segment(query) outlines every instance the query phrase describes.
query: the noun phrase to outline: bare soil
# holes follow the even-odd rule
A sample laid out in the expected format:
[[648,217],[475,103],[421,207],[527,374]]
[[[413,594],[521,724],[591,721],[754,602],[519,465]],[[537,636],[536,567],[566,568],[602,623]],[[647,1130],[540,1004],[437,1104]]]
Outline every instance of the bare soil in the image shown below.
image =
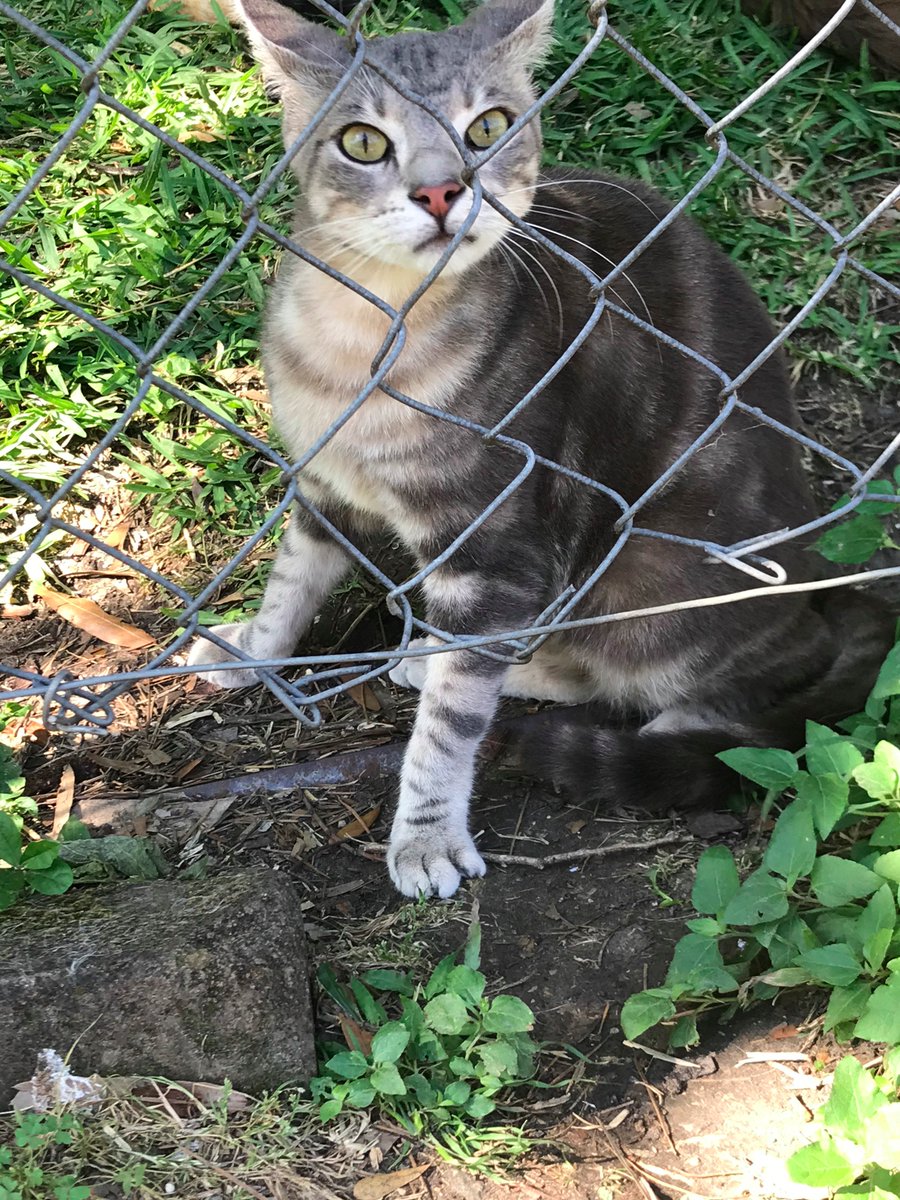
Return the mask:
[[[211,781],[237,779],[274,767],[402,741],[409,730],[415,699],[378,683],[325,705],[320,729],[303,729],[267,691],[225,696],[190,678],[141,683],[117,704],[117,722],[106,739],[49,739],[37,709],[5,731],[22,747],[29,788],[50,823],[65,767],[74,770],[76,810],[97,827],[156,836],[174,865],[226,872],[234,863],[261,863],[289,873],[303,897],[313,959],[345,973],[393,962],[421,970],[464,942],[475,904],[482,924],[484,969],[493,989],[514,991],[533,1007],[539,1036],[549,1044],[542,1077],[561,1086],[535,1092],[522,1100],[520,1119],[550,1140],[523,1167],[513,1188],[440,1165],[400,1195],[453,1200],[521,1196],[529,1200],[690,1197],[791,1199],[816,1194],[792,1189],[781,1164],[803,1139],[837,1051],[820,1037],[816,998],[794,1007],[759,1010],[722,1028],[706,1027],[699,1051],[679,1054],[690,1066],[666,1062],[649,1036],[647,1050],[625,1045],[616,1018],[628,994],[660,981],[687,914],[692,867],[705,844],[723,840],[740,854],[754,838],[752,823],[728,813],[655,820],[562,797],[491,765],[483,772],[474,819],[484,853],[527,860],[492,864],[486,879],[469,883],[451,903],[408,904],[392,890],[381,859],[395,782],[390,770],[325,785],[237,794],[225,784],[213,798],[191,799],[184,790]],[[77,677],[134,668],[140,655],[107,646],[38,605],[26,605],[2,623],[0,659],[49,677],[64,668]],[[896,428],[897,396],[884,389],[875,395],[824,378],[798,387],[800,414],[821,440],[861,464],[872,462]],[[172,631],[154,588],[88,547],[67,550],[53,565],[78,594],[160,637]],[[393,643],[399,631],[363,587],[333,600],[315,626],[312,647],[352,650]],[[207,568],[194,556],[168,553],[134,509],[127,517],[126,550],[187,585],[204,581]],[[849,483],[830,461],[814,455],[809,464],[821,501],[830,505]],[[643,847],[541,867],[540,859],[623,843]],[[739,1064],[747,1052],[804,1053],[802,1061]],[[398,1138],[383,1128],[379,1133],[384,1168],[397,1165]],[[321,1033],[332,1032],[336,1016],[324,1000],[318,1016]],[[96,518],[99,537],[123,515],[109,508]],[[338,828],[363,816],[356,838],[336,838]]]

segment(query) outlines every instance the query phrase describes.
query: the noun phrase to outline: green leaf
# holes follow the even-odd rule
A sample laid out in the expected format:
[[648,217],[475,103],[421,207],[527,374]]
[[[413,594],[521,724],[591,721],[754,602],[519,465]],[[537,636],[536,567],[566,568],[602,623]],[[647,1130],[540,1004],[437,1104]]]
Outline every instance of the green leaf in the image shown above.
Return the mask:
[[786,807],[780,815],[772,832],[769,844],[763,858],[763,867],[787,880],[788,886],[793,886],[797,879],[808,874],[815,862],[817,842],[813,824],[812,809],[810,801],[798,798]]
[[330,1099],[322,1104],[319,1109],[319,1118],[323,1124],[333,1119],[341,1113],[343,1106],[343,1101],[339,1099]]
[[889,1082],[896,1088],[900,1085],[900,1046],[895,1046],[884,1054],[881,1072]]
[[374,1099],[376,1093],[369,1080],[360,1078],[352,1082],[346,1097],[346,1103],[352,1107],[361,1108],[368,1107]]
[[369,1065],[365,1056],[358,1049],[339,1053],[328,1059],[324,1065],[325,1069],[335,1076],[346,1079],[357,1079],[368,1071]]
[[669,987],[678,984],[684,985],[686,990],[701,992],[711,990],[728,991],[737,990],[738,983],[724,968],[724,962],[716,941],[695,933],[690,933],[679,939],[664,983]]
[[455,955],[451,953],[443,958],[434,969],[425,987],[424,994],[426,999],[430,999],[445,989],[448,976],[456,964]]
[[372,1025],[378,1026],[387,1021],[387,1013],[381,1004],[376,1001],[366,986],[359,979],[350,979],[350,988],[364,1020]]
[[406,973],[390,969],[376,968],[363,973],[360,978],[369,987],[377,991],[393,993],[409,997],[414,993],[414,985]]
[[[870,1161],[889,1171],[900,1171],[900,1103],[895,1102],[882,1105],[866,1124],[862,1141]],[[900,1187],[900,1177],[892,1181],[895,1189]]]
[[881,930],[893,931],[896,921],[896,907],[892,891],[888,883],[884,883],[873,895],[857,919],[856,924],[857,935],[861,942],[865,942]]
[[333,968],[328,963],[321,963],[318,967],[316,973],[316,979],[319,986],[338,1006],[342,1012],[358,1020],[361,1016],[358,1007],[349,995],[343,985],[339,983]]
[[855,768],[863,763],[863,755],[850,739],[837,734],[834,730],[809,720],[806,725],[806,764],[809,771],[816,775],[835,774],[847,780]]
[[827,1008],[824,1021],[824,1030],[828,1032],[837,1026],[851,1020],[855,1020],[862,1014],[871,992],[871,984],[863,980],[859,980],[847,987],[838,987],[833,990]]
[[476,1120],[480,1120],[494,1111],[496,1107],[495,1103],[486,1096],[477,1093],[471,1096],[465,1107],[465,1110],[469,1116]]
[[712,915],[719,915],[740,887],[737,869],[731,851],[723,846],[711,846],[702,853],[698,861],[695,880],[691,895],[692,904],[697,912]]
[[466,1104],[470,1097],[471,1093],[471,1087],[468,1083],[458,1080],[449,1084],[443,1091],[443,1100],[447,1103],[456,1107],[460,1107]]
[[775,789],[782,791],[791,785],[799,769],[796,757],[788,751],[777,749],[761,749],[749,747],[744,747],[720,752],[716,756],[735,771],[766,789]]
[[900,847],[900,813],[889,813],[873,831],[869,838],[871,846],[879,846]]
[[480,922],[472,921],[469,928],[463,954],[463,965],[477,971],[480,964],[482,934]]
[[653,1026],[675,1015],[676,1010],[669,989],[655,988],[643,991],[629,997],[623,1006],[620,1017],[621,1026],[627,1040],[633,1040]]
[[792,987],[810,982],[810,972],[804,968],[796,966],[788,966],[764,973],[759,977],[761,982],[772,987]]
[[894,932],[892,928],[885,928],[878,931],[866,940],[863,947],[863,952],[870,974],[877,973],[881,968],[890,945],[892,941]]
[[486,1072],[499,1077],[515,1077],[518,1070],[518,1054],[515,1046],[508,1042],[497,1039],[480,1045],[478,1052],[482,1063]]
[[44,871],[53,864],[59,856],[59,847],[55,841],[41,840],[30,844],[24,848],[20,861],[20,866],[29,871]]
[[464,1003],[460,997],[454,994],[448,993],[436,996],[425,1005],[424,1014],[426,1024],[438,1033],[443,1034],[459,1034],[471,1019]]
[[124,877],[148,880],[160,878],[168,873],[168,863],[153,838],[143,838],[120,835],[59,843],[60,858],[74,866],[94,862],[102,863]]
[[412,1094],[421,1108],[431,1108],[437,1103],[437,1093],[428,1079],[420,1073],[415,1073],[406,1077],[405,1082],[408,1094]]
[[453,968],[448,977],[445,990],[460,996],[469,1005],[476,1006],[483,995],[486,982],[484,975],[478,971],[465,965],[460,965]]
[[394,1021],[385,1025],[374,1035],[371,1045],[371,1055],[374,1063],[389,1063],[396,1062],[402,1054],[410,1040],[410,1031],[400,1022]]
[[18,869],[1,869],[0,874],[0,911],[10,907],[26,888],[26,878],[24,873]]
[[68,863],[58,860],[49,867],[39,871],[28,872],[27,883],[33,891],[46,895],[55,895],[62,894],[70,888],[73,881],[73,872]]
[[374,1068],[369,1077],[370,1082],[377,1092],[384,1095],[406,1095],[407,1089],[396,1066],[392,1063],[384,1063]]
[[880,670],[871,694],[876,699],[883,699],[900,694],[900,641],[889,652]]
[[900,1043],[900,975],[892,975],[888,982],[873,991],[860,1018],[853,1031],[854,1037],[863,1038],[876,1042],[884,1042],[892,1045]]
[[878,549],[891,544],[880,516],[873,513],[861,513],[856,510],[847,519],[830,526],[814,544],[813,548],[830,562],[847,565],[867,562]]
[[847,943],[840,943],[810,950],[797,955],[797,962],[808,971],[810,976],[815,980],[834,986],[847,987],[860,976],[862,966]]
[[794,1181],[808,1186],[834,1189],[853,1182],[860,1172],[841,1152],[831,1139],[823,1138],[820,1142],[804,1147],[797,1151],[788,1159],[787,1167],[790,1178]]
[[81,821],[76,818],[69,817],[61,829],[59,835],[60,842],[69,842],[83,840],[89,840],[92,836],[89,828]]
[[17,825],[7,813],[0,811],[0,860],[12,866],[17,866],[21,856],[21,836]]
[[900,784],[900,750],[889,742],[882,740],[875,747],[873,761],[869,763],[864,763],[853,770],[852,778],[872,799],[889,800],[897,797]]
[[824,854],[817,859],[810,876],[812,890],[820,903],[826,907],[839,907],[859,898],[870,895],[881,886],[882,880],[877,874],[864,866],[851,860]]
[[808,801],[811,805],[814,824],[821,838],[826,838],[847,809],[849,797],[849,785],[846,779],[835,773],[826,773],[815,775],[801,772],[796,784],[798,798]]
[[786,914],[789,906],[786,894],[786,885],[784,881],[762,870],[757,870],[748,877],[726,907],[722,919],[730,925],[750,926],[780,918]]
[[872,1076],[854,1056],[846,1055],[835,1069],[831,1093],[828,1100],[819,1111],[821,1119],[829,1131],[844,1135],[854,1141],[861,1141],[866,1123],[886,1102],[886,1098],[877,1086]]
[[689,1048],[699,1043],[699,1034],[697,1028],[697,1014],[689,1014],[680,1018],[676,1023],[669,1037],[669,1045],[671,1049]]
[[424,1026],[424,1012],[417,1002],[406,997],[401,997],[401,1010],[403,1023],[410,1031],[413,1037],[417,1037]]
[[488,1032],[506,1034],[525,1032],[533,1028],[534,1018],[532,1011],[524,1002],[517,997],[509,995],[500,995],[493,1000],[483,1018],[483,1027]]
[[702,917],[686,921],[687,928],[693,932],[709,938],[715,938],[721,936],[725,931],[725,927],[722,923],[715,919],[710,917]]
[[872,864],[872,869],[880,876],[894,883],[900,883],[900,848],[880,855]]

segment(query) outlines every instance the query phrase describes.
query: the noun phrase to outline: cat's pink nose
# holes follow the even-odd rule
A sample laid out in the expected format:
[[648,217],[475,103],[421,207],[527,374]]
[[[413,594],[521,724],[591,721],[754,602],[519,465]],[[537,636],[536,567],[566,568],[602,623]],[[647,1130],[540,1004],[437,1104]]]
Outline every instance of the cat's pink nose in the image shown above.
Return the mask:
[[463,185],[452,180],[448,180],[438,185],[432,186],[421,186],[410,194],[410,198],[419,203],[433,216],[439,221],[445,217],[455,199],[464,189]]

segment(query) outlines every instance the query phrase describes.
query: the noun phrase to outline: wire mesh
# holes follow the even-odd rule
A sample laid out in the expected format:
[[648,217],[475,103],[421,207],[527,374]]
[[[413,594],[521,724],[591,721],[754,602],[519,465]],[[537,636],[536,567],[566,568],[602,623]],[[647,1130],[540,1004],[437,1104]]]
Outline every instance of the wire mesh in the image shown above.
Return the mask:
[[[151,346],[139,345],[97,314],[51,289],[12,255],[0,259],[0,270],[108,339],[139,380],[131,399],[82,461],[49,496],[7,470],[0,478],[33,505],[36,530],[0,579],[0,590],[18,578],[49,536],[61,531],[99,550],[164,591],[179,607],[167,644],[138,669],[77,677],[65,669],[47,676],[0,663],[0,671],[18,681],[5,699],[41,698],[46,728],[96,734],[108,731],[116,716],[116,701],[139,681],[193,672],[181,653],[200,630],[200,613],[295,503],[309,512],[382,590],[389,609],[403,620],[399,646],[356,653],[300,654],[292,658],[256,660],[230,646],[231,660],[203,666],[205,672],[251,663],[285,708],[307,726],[320,723],[322,702],[384,671],[404,657],[441,653],[465,646],[504,660],[521,661],[559,630],[685,608],[752,601],[754,597],[824,588],[900,575],[900,564],[794,584],[766,550],[845,518],[869,496],[868,486],[900,450],[900,432],[886,430],[884,448],[869,464],[858,464],[743,402],[743,385],[812,313],[846,272],[854,272],[898,300],[900,288],[857,257],[861,237],[900,197],[899,183],[852,228],[842,230],[736,154],[725,132],[768,92],[779,86],[858,5],[900,37],[900,29],[870,0],[844,0],[829,21],[778,70],[717,119],[646,57],[613,25],[603,0],[593,0],[585,14],[585,45],[560,75],[488,150],[471,151],[444,113],[370,56],[359,24],[370,0],[365,0],[346,18],[323,0],[313,2],[345,34],[352,53],[342,77],[306,127],[251,192],[203,156],[103,89],[102,68],[143,16],[148,0],[137,0],[94,61],[87,60],[21,12],[0,0],[0,14],[64,57],[77,74],[83,100],[54,147],[0,215],[0,231],[19,213],[64,157],[99,106],[113,111],[198,168],[240,205],[244,230]],[[159,372],[159,362],[247,246],[263,238],[342,283],[384,314],[391,324],[372,366],[370,381],[300,460],[295,463]],[[398,309],[325,263],[261,216],[261,204],[334,104],[364,67],[376,72],[403,97],[432,115],[458,149],[473,199],[470,213],[432,270]],[[602,44],[629,57],[692,115],[712,156],[712,163],[627,257],[600,275],[482,187],[480,169],[558,96]],[[485,204],[588,281],[594,302],[588,319],[548,372],[524,396],[512,398],[507,415],[492,427],[482,426],[397,391],[386,378],[405,347],[408,314],[444,268]],[[735,376],[615,302],[615,286],[631,266],[729,165],[813,226],[830,245],[833,264],[814,292],[760,353]],[[154,387],[211,421],[282,474],[284,496],[244,546],[198,592],[192,593],[118,546],[110,545],[66,519],[65,504],[86,474],[119,439]],[[514,478],[443,551],[408,579],[393,580],[321,514],[300,488],[299,473],[378,389],[402,404],[506,446],[522,463]],[[629,500],[602,482],[544,458],[505,430],[571,359],[607,311],[616,314],[709,372],[719,384],[719,414],[640,497]],[[557,471],[611,499],[619,508],[616,543],[580,586],[568,586],[528,627],[473,639],[431,626],[413,610],[412,595],[524,482],[536,466]],[[642,510],[739,409],[844,471],[851,481],[847,505],[790,528],[767,531],[733,546],[687,538],[641,525]],[[689,545],[735,571],[734,592],[639,610],[576,619],[571,614],[632,538],[660,538]],[[436,643],[425,647],[409,645],[415,634],[431,634]],[[298,678],[284,678],[281,668],[303,668]],[[900,496],[877,493],[877,500],[900,502]]]

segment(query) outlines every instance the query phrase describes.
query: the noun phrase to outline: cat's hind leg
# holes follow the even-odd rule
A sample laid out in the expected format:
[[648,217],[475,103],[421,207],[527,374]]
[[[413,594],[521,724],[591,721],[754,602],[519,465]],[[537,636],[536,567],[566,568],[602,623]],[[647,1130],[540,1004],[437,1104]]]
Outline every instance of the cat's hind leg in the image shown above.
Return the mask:
[[[290,657],[324,601],[336,585],[349,571],[351,564],[347,555],[329,535],[298,509],[285,531],[269,576],[259,612],[250,621],[212,627],[212,632],[250,657],[259,660]],[[252,667],[234,667],[200,673],[201,678],[220,688],[242,688],[256,684],[260,677]],[[234,660],[236,655],[200,635],[191,647],[187,663],[197,667]]]

